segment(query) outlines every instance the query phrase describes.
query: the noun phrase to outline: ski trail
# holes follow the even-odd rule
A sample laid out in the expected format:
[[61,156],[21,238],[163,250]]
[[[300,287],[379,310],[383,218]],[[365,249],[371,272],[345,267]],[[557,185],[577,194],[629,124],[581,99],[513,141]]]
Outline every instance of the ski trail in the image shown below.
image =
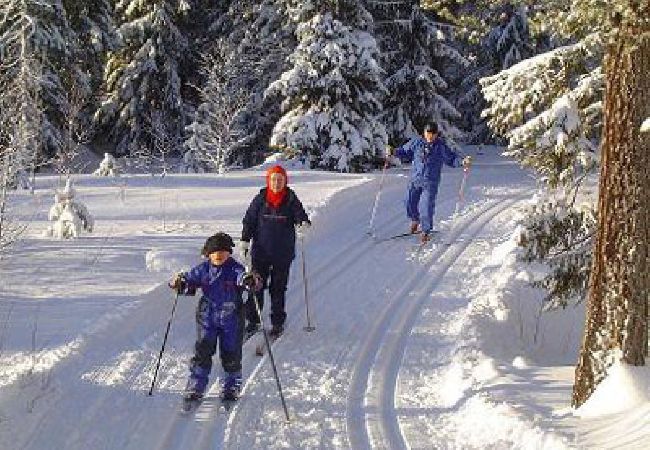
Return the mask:
[[[346,265],[355,261],[376,245],[368,236],[362,236],[351,244],[350,248],[344,247],[318,267],[315,271],[319,276],[310,280],[310,291],[316,292],[326,286],[340,276]],[[298,289],[286,297],[294,299],[287,307],[287,323],[285,334],[294,332],[294,330],[301,330],[301,323],[304,319],[301,313],[303,306],[301,291]],[[242,423],[240,405],[236,404],[228,418],[223,438],[224,448],[228,447],[235,424]],[[245,395],[268,360],[268,353],[262,357],[252,356],[259,360],[244,383],[242,394],[242,402],[246,401]],[[400,222],[402,218],[401,212],[397,212],[375,229],[384,229]],[[278,399],[278,408],[282,407]],[[282,377],[281,368],[278,375]]]
[[389,442],[389,448],[408,448],[395,409],[395,393],[398,375],[406,346],[406,342],[415,321],[425,301],[430,298],[430,294],[435,288],[460,255],[471,245],[472,239],[495,217],[520,199],[499,202],[481,215],[465,229],[463,233],[467,239],[464,243],[449,248],[438,257],[436,262],[427,273],[427,283],[418,290],[419,294],[412,298],[407,307],[398,310],[398,316],[394,318],[390,329],[387,333],[375,360],[375,364],[370,375],[370,388],[367,395],[366,404],[369,409],[375,407],[379,414],[379,421],[367,422],[371,443],[375,449]]
[[[178,414],[173,417],[170,424],[165,427],[157,444],[151,448],[164,449],[210,449],[227,447],[233,429],[242,421],[241,417],[251,385],[255,383],[257,375],[266,363],[268,355],[261,357],[255,356],[253,350],[257,338],[252,338],[244,346],[242,360],[242,373],[244,381],[242,388],[241,400],[226,413],[219,411],[219,383],[212,382],[205,399],[193,415],[184,418]],[[338,277],[341,270],[340,261],[351,262],[357,259],[376,244],[366,234],[358,234],[345,246],[314,266],[309,268],[309,272],[318,274],[315,280],[311,282],[310,291],[315,292]],[[301,278],[292,270],[290,285],[287,290],[287,319],[285,335],[301,329],[301,321],[305,319],[301,314],[303,308]],[[375,225],[377,230],[390,229],[402,220],[402,212],[397,209],[393,213],[383,218]],[[349,202],[356,197],[347,193],[343,202]],[[362,190],[369,186],[361,186]]]
[[[427,258],[430,262],[424,265],[405,282],[402,287],[387,304],[364,342],[361,343],[361,349],[353,368],[346,409],[346,425],[350,447],[356,449],[379,448],[387,446],[391,448],[406,448],[394,411],[394,400],[395,383],[391,380],[396,380],[404,348],[404,341],[414,317],[431,289],[450,267],[454,259],[468,247],[471,241],[467,240],[454,248],[450,245],[442,245]],[[468,229],[472,238],[492,218],[517,200],[501,199],[482,208],[477,212],[464,217],[442,236],[447,243],[453,243]],[[436,268],[433,278],[422,289],[418,289],[424,276],[440,261],[444,264]],[[400,310],[400,305],[404,305],[403,299],[409,296],[416,288],[420,294],[410,299],[409,307]],[[392,322],[398,325],[391,327]]]

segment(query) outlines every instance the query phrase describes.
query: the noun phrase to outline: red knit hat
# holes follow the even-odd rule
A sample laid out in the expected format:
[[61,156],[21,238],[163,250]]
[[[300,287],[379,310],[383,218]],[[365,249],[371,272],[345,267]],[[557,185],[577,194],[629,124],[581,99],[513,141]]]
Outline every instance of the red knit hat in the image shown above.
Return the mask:
[[[288,179],[287,174],[284,168],[280,165],[276,165],[271,167],[267,170],[266,177],[266,185],[267,189],[266,194],[266,199],[273,207],[277,209],[279,207],[286,196],[287,192],[287,187]],[[280,192],[274,192],[271,190],[270,183],[271,176],[276,173],[283,175],[285,182],[284,186]]]

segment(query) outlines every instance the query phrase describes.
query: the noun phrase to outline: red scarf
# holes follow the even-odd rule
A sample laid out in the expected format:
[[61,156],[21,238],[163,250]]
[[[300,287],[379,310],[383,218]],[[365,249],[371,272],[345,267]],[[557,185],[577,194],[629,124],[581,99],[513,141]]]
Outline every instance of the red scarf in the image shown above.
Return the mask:
[[[267,170],[266,179],[266,198],[267,202],[271,205],[277,210],[284,200],[287,194],[287,187],[288,178],[285,169],[278,165],[272,167]],[[285,180],[285,184],[283,188],[280,192],[272,192],[270,185],[270,179],[272,174],[279,173],[283,175]]]

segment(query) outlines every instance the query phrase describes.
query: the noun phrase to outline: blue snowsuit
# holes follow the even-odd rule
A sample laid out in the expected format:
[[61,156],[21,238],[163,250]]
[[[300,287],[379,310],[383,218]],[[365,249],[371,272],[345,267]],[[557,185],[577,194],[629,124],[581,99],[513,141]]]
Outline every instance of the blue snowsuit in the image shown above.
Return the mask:
[[[452,167],[459,167],[463,164],[461,158],[457,153],[450,149],[442,138],[439,137],[429,144],[420,136],[412,139],[396,149],[396,156],[403,160],[413,161],[408,188],[406,202],[407,215],[413,222],[421,222],[421,228],[424,233],[430,233],[433,225],[433,217],[435,210],[435,201],[440,181],[440,177],[443,163]],[[426,213],[421,219],[419,211],[420,198],[424,193],[426,205]]]
[[221,266],[213,266],[209,260],[198,265],[182,275],[181,293],[193,296],[197,288],[201,288],[203,294],[198,304],[196,312],[197,338],[195,345],[195,353],[190,362],[190,374],[186,390],[200,393],[205,392],[212,365],[212,360],[218,341],[221,363],[225,372],[224,389],[241,386],[241,365],[244,325],[243,293],[242,280],[245,268],[232,258],[228,258]]

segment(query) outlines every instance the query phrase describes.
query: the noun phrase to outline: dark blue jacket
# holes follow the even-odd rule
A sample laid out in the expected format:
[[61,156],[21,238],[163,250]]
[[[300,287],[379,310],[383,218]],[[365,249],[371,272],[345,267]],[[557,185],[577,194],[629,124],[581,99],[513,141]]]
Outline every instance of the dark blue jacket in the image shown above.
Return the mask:
[[287,195],[277,210],[266,201],[266,188],[261,189],[251,203],[243,220],[242,240],[249,242],[252,238],[251,258],[280,263],[287,263],[294,259],[295,253],[295,225],[310,221],[303,206],[293,190],[287,187]]
[[182,275],[183,284],[181,289],[184,294],[192,295],[199,287],[202,291],[203,295],[209,302],[210,310],[228,315],[234,311],[240,309],[243,303],[242,294],[242,279],[245,271],[244,267],[232,258],[228,258],[221,266],[213,266],[208,259]]
[[440,180],[440,176],[443,163],[453,167],[460,167],[462,164],[462,159],[458,154],[449,148],[443,139],[439,137],[431,143],[427,143],[423,138],[417,137],[396,149],[396,156],[403,160],[406,159],[412,161],[411,178],[411,183],[416,186],[421,187],[438,187]]

